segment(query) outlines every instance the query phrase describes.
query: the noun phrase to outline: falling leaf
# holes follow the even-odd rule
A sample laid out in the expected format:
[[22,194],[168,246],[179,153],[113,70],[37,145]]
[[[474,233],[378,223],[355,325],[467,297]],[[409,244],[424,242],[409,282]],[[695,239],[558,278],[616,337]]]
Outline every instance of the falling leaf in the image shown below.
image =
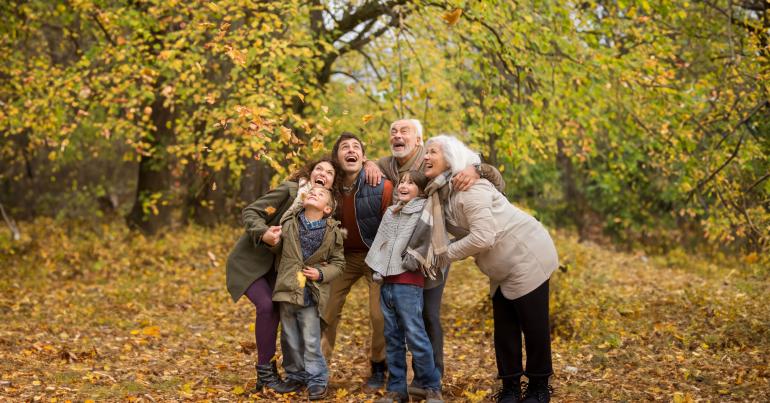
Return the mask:
[[372,120],[375,117],[371,114],[366,114],[362,116],[362,122],[365,124]]
[[442,18],[449,26],[456,24],[459,20],[459,19],[462,14],[462,9],[458,8],[457,7],[454,11],[445,13],[442,17]]
[[296,94],[297,96],[300,100],[300,101],[304,103],[304,94],[303,94],[299,92]]
[[305,286],[307,277],[301,271],[297,271],[299,272],[296,272],[296,277],[300,288],[304,288]]
[[216,191],[217,187],[216,182],[212,182],[212,191]]
[[276,208],[272,206],[268,206],[265,208],[265,212],[269,215],[273,215],[276,212]]

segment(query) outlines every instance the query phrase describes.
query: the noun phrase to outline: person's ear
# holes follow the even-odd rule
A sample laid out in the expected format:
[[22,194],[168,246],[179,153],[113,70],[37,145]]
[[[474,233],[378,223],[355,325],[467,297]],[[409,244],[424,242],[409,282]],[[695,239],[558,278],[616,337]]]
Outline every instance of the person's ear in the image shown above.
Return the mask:
[[324,216],[329,216],[332,212],[332,207],[328,205],[326,205],[323,210]]

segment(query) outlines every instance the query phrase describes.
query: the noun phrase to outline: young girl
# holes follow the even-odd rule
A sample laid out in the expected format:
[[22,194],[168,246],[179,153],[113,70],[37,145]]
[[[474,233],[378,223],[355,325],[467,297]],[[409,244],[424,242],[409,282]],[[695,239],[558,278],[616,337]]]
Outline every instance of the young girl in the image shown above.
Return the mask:
[[406,346],[411,351],[416,381],[426,389],[426,402],[441,402],[440,376],[434,362],[432,347],[426,332],[422,314],[424,277],[422,271],[412,267],[406,268],[402,261],[412,233],[420,219],[421,213],[426,200],[422,195],[427,182],[426,177],[420,171],[409,171],[403,175],[397,187],[397,203],[389,208],[383,217],[375,238],[366,258],[366,264],[375,271],[374,278],[382,278],[381,295],[381,307],[385,321],[386,350],[389,375],[386,395],[376,403],[404,402],[409,401],[406,378]]

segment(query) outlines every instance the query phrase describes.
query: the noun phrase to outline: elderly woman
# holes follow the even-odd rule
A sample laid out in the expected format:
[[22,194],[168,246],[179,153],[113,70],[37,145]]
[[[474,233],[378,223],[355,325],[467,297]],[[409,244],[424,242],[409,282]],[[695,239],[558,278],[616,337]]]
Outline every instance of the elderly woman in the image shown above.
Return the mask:
[[[450,184],[451,177],[469,164],[479,163],[479,157],[454,137],[442,135],[431,138],[426,144],[426,153],[424,157],[424,173],[431,181],[426,190],[430,197],[426,208],[433,216],[432,250],[427,256],[435,262],[454,261],[473,256],[480,270],[489,277],[494,319],[494,343],[499,376],[502,380],[502,388],[496,395],[497,402],[548,402],[550,398],[548,379],[552,372],[549,324],[549,277],[558,266],[557,252],[547,230],[533,217],[514,206],[485,179],[478,180],[469,190],[462,192],[454,191]],[[455,241],[446,246],[439,215],[443,215],[447,231],[455,237]],[[522,332],[526,343],[526,372],[522,365]],[[523,393],[520,378],[524,374],[530,380]]]

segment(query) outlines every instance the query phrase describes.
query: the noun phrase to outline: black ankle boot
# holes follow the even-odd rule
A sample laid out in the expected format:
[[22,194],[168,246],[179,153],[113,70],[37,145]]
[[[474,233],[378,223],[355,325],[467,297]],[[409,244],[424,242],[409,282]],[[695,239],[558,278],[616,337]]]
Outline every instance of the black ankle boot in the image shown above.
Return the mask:
[[522,398],[521,384],[520,377],[512,378],[509,379],[503,378],[503,384],[502,388],[497,391],[492,397],[496,403],[520,403]]
[[529,382],[526,386],[523,398],[524,398],[523,403],[548,403],[550,400],[550,396],[552,392],[552,388],[548,383],[548,376],[542,377],[533,377],[535,376],[529,378]]
[[281,378],[278,373],[276,361],[271,361],[271,364],[260,365],[256,365],[257,379],[255,387],[255,391],[260,391],[264,387],[274,389],[284,381]]
[[373,362],[372,360],[371,366],[372,364],[371,376],[367,381],[365,385],[365,389],[368,389],[368,392],[372,393],[377,390],[384,388],[386,380],[387,374],[387,366],[385,361],[379,362]]

